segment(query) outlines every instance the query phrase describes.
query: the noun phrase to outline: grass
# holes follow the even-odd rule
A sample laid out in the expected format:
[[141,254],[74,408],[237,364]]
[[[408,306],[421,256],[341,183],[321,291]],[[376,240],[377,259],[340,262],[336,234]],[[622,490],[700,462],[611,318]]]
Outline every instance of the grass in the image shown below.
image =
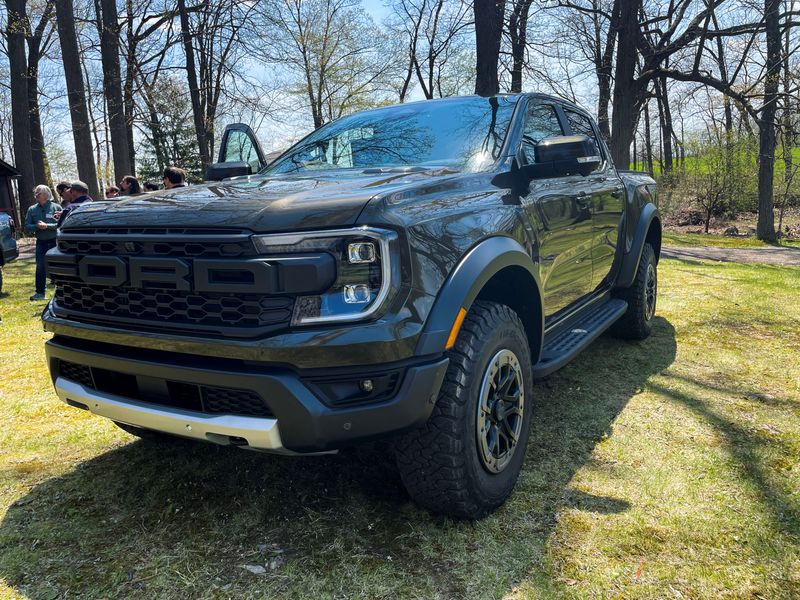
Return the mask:
[[[704,247],[702,246],[729,248],[751,248],[774,247],[754,237],[746,236],[727,236],[715,234],[693,233],[683,233],[671,231],[665,231],[663,234],[663,244],[669,246],[692,247]],[[789,246],[795,246],[800,245],[800,240],[783,240],[780,245]]]
[[[795,598],[800,596],[800,357],[800,279],[797,268],[664,260],[660,267],[660,301],[653,336],[638,344],[603,337],[565,369],[535,386],[536,418],[526,463],[514,495],[498,513],[476,524],[434,517],[410,504],[381,448],[368,448],[324,457],[286,458],[192,443],[155,445],[135,440],[108,422],[57,402],[45,368],[39,305],[28,302],[33,276],[30,261],[6,267],[9,297],[0,300],[0,422],[0,598],[508,598]],[[240,565],[264,566],[265,574],[253,575]]]

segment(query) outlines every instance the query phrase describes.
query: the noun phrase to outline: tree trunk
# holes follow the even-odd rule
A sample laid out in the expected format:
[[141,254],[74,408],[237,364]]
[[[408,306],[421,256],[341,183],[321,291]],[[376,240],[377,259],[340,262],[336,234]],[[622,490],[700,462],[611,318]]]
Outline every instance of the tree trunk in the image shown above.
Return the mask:
[[652,145],[650,123],[649,102],[644,103],[644,111],[645,129],[644,133],[645,137],[645,151],[648,171],[652,177],[653,173],[653,164]]
[[615,18],[611,25],[617,32],[617,51],[613,97],[612,130],[610,150],[614,164],[620,169],[628,169],[630,162],[630,148],[633,138],[636,116],[641,100],[641,84],[635,80],[635,75],[637,60],[637,37],[639,33],[638,15],[642,0],[616,0],[614,13]]
[[29,110],[29,98],[25,50],[25,33],[28,29],[25,0],[5,0],[8,22],[6,31],[11,81],[12,126],[15,164],[21,175],[17,181],[18,199],[21,216],[25,215],[27,208],[33,204],[34,175],[32,165],[31,136]]
[[511,82],[511,93],[522,93],[522,77],[525,60],[525,53],[527,46],[527,25],[530,7],[532,0],[518,0],[512,7],[512,13],[509,19],[508,31],[511,42],[512,63]]
[[659,107],[659,118],[660,122],[663,148],[662,165],[662,172],[671,172],[673,167],[673,148],[672,144],[673,136],[672,118],[669,103],[668,92],[665,78],[661,77],[656,79],[655,84]]
[[475,93],[482,96],[491,96],[499,93],[498,65],[504,18],[505,6],[504,0],[474,0],[474,9],[476,40],[476,82]]
[[127,46],[125,79],[123,87],[123,97],[129,160],[131,169],[130,174],[135,176],[136,170],[136,154],[135,150],[133,132],[135,108],[134,91],[136,72],[136,51],[139,41],[135,39],[133,30],[134,16],[132,1],[126,0],[125,4],[126,10],[126,28]]
[[96,167],[92,152],[93,148],[83,78],[81,70],[81,60],[74,22],[73,0],[59,0],[56,4],[56,17],[65,75],[67,91],[79,178],[88,185],[90,197],[99,198]]
[[[607,143],[611,140],[611,135],[609,113],[609,108],[611,97],[612,74],[614,51],[616,46],[617,36],[616,30],[611,26],[606,37],[603,53],[600,57],[600,62],[596,65],[598,82],[598,125],[601,134]],[[596,41],[600,42],[600,30],[599,17],[595,14]],[[612,11],[619,10],[619,2],[615,2]],[[614,12],[611,20],[618,20],[618,14]]]
[[124,176],[130,175],[133,171],[129,154],[129,148],[122,90],[119,54],[119,41],[120,31],[116,0],[99,0],[96,4],[100,10],[98,21],[101,28],[100,35],[101,57],[103,68],[103,88],[108,117],[114,168],[114,177],[116,182],[120,182]]
[[189,17],[184,0],[176,0],[179,12],[186,63],[187,79],[189,87],[193,116],[201,163],[203,172],[211,161],[208,147],[206,143],[207,137],[198,83],[192,37],[190,29]]
[[51,176],[46,154],[43,134],[41,125],[38,82],[39,66],[41,55],[42,36],[52,16],[54,7],[52,3],[48,3],[38,25],[34,31],[28,30],[28,57],[27,64],[30,131],[33,175],[35,182],[52,186]]
[[757,237],[763,241],[774,242],[776,238],[774,223],[774,198],[773,193],[774,161],[776,142],[775,125],[781,64],[781,38],[779,26],[779,16],[780,0],[765,0],[765,25],[767,48],[766,66],[767,72],[764,87],[764,102],[759,118],[759,148],[758,191],[759,197],[758,210]]

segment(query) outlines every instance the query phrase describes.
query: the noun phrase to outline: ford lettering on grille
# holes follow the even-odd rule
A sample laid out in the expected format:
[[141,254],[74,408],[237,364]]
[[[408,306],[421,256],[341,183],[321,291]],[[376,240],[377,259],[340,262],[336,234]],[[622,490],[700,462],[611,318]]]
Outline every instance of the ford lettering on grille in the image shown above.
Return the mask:
[[47,255],[47,274],[54,279],[79,280],[89,285],[118,287],[127,286],[138,289],[165,289],[181,291],[239,293],[287,294],[316,293],[326,290],[335,280],[335,265],[332,257],[326,253],[295,255],[289,257],[239,259],[235,260],[104,256],[81,256],[53,251]]

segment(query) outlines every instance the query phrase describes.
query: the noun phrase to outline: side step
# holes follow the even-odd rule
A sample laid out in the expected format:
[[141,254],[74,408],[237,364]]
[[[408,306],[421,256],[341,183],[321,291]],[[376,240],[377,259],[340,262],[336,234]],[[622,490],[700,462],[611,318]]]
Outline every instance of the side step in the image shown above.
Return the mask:
[[540,379],[563,367],[598,337],[626,312],[628,305],[624,300],[616,299],[611,299],[595,308],[570,326],[551,335],[545,335],[544,345],[541,359],[533,368],[534,379]]

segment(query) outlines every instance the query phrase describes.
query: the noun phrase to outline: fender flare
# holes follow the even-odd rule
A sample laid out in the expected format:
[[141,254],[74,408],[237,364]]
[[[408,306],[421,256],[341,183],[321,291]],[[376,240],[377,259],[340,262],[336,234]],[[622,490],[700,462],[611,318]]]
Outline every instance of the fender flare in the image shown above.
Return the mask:
[[[481,241],[467,253],[453,270],[441,288],[416,345],[416,355],[436,354],[444,351],[449,335],[460,309],[468,310],[486,284],[495,275],[507,267],[520,267],[529,273],[534,282],[538,295],[538,305],[542,311],[539,316],[543,325],[544,319],[540,280],[537,268],[530,256],[521,244],[512,238],[503,236],[495,236]],[[531,348],[532,354],[537,355],[539,349]]]
[[[616,284],[616,288],[627,288],[633,283],[646,240],[652,224],[656,221],[660,232],[661,226],[660,213],[653,203],[647,203],[642,209],[636,228],[630,250],[623,257]],[[656,249],[656,261],[660,253],[660,247]]]

